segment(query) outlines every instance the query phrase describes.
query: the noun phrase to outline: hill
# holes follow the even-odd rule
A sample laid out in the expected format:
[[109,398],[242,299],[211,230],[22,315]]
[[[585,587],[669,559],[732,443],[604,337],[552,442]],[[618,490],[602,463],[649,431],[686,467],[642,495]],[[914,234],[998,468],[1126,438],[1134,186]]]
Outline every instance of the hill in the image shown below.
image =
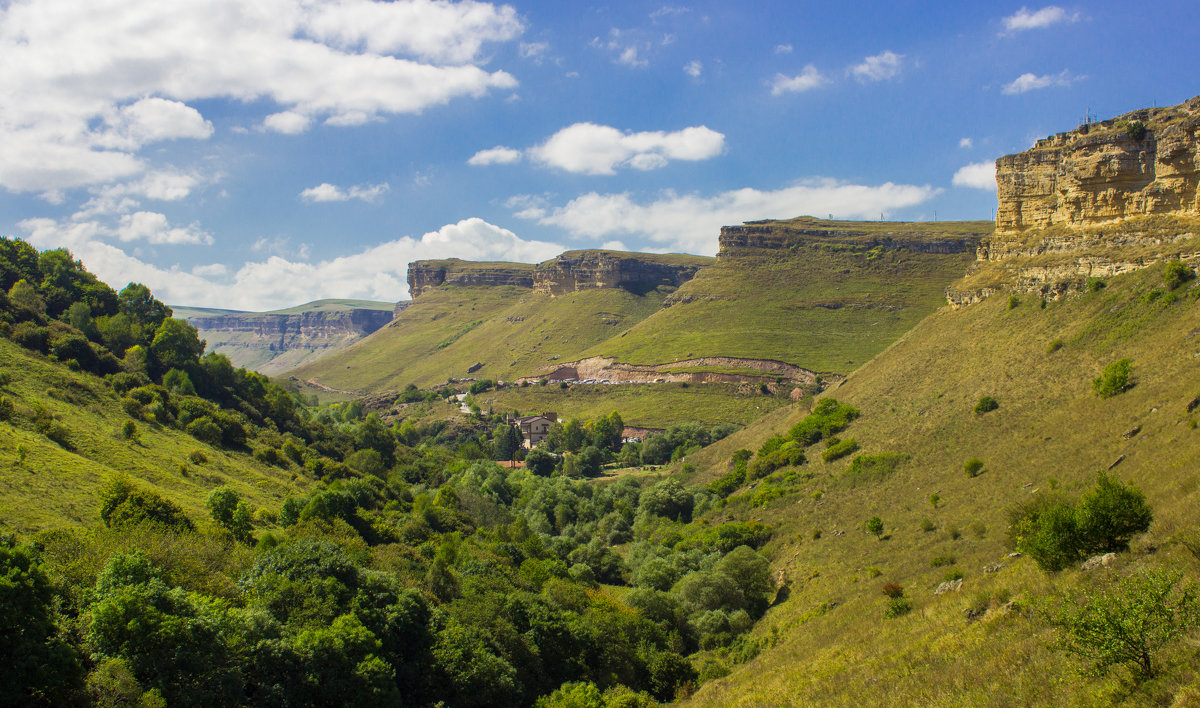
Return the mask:
[[242,366],[270,375],[316,360],[347,347],[390,322],[397,306],[392,303],[360,300],[326,299],[284,309],[265,312],[248,312],[207,308],[173,307],[175,316],[185,319],[199,330],[207,343],[207,350],[227,355],[236,366]]

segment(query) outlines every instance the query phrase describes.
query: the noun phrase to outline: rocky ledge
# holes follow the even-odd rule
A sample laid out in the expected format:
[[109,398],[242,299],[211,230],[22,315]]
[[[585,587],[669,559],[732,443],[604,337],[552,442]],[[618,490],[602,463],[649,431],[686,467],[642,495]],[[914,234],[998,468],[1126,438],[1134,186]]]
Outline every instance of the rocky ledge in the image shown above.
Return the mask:
[[863,222],[822,220],[812,217],[800,217],[795,219],[745,222],[742,226],[725,226],[720,231],[718,259],[734,257],[744,249],[782,250],[802,246],[820,246],[842,250],[867,251],[874,249],[902,249],[919,253],[942,254],[973,252],[982,239],[993,231],[993,226],[988,222]]

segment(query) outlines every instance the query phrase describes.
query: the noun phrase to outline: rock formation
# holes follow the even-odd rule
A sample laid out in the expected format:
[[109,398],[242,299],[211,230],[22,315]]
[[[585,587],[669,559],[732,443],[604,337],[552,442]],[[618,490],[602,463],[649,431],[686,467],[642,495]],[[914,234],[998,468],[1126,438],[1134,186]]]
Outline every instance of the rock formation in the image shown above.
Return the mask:
[[999,158],[996,163],[998,194],[997,231],[1002,233],[1061,224],[1097,224],[1145,214],[1200,214],[1200,96],[1177,106],[1136,110],[1113,119],[1087,125],[1037,141],[1032,150]]
[[566,252],[553,259],[536,265],[504,262],[470,262],[457,259],[415,261],[409,264],[408,279],[411,295],[414,299],[433,288],[443,285],[460,286],[516,286],[555,296],[596,288],[622,288],[640,295],[661,286],[676,287],[691,278],[702,267],[712,262],[711,258],[675,254],[661,255],[592,250]]
[[800,244],[817,244],[828,247],[858,250],[883,249],[903,249],[920,253],[943,254],[968,252],[976,249],[981,239],[992,232],[992,226],[985,222],[877,222],[847,222],[827,221],[808,216],[784,221],[756,221],[737,226],[722,227],[719,238],[719,259],[735,256],[740,248],[785,249]]
[[390,304],[385,310],[360,307],[326,308],[297,312],[189,314],[185,307],[182,312],[208,343],[208,350],[224,354],[237,366],[244,366],[264,373],[273,374],[346,347],[388,324],[394,318]]
[[1039,140],[1031,150],[997,159],[998,206],[995,233],[980,242],[977,261],[967,278],[946,293],[952,306],[970,304],[1001,289],[1053,299],[1084,287],[1088,278],[1105,278],[1136,270],[1167,258],[1200,261],[1200,245],[1195,242],[1200,222],[1200,96],[1174,107],[1142,109]]

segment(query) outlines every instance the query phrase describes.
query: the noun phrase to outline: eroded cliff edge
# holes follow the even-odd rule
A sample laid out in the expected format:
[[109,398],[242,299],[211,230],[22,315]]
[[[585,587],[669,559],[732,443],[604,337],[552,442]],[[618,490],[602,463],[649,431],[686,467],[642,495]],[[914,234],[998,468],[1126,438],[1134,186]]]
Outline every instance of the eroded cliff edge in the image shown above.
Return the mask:
[[411,296],[415,299],[430,289],[444,285],[464,287],[475,286],[514,286],[555,296],[597,288],[621,288],[636,294],[643,294],[659,287],[677,287],[692,278],[699,269],[714,262],[712,258],[680,254],[649,254],[596,250],[567,251],[553,259],[537,264],[498,262],[472,262],[455,259],[415,261],[409,264],[408,277]]
[[995,233],[980,242],[977,260],[966,277],[946,292],[952,305],[966,305],[999,290],[1033,294],[1049,300],[1086,287],[1089,278],[1104,278],[1152,265],[1165,259],[1200,261],[1200,96],[1173,107],[1141,109],[1039,140],[1031,150],[999,158],[996,162],[998,204]]

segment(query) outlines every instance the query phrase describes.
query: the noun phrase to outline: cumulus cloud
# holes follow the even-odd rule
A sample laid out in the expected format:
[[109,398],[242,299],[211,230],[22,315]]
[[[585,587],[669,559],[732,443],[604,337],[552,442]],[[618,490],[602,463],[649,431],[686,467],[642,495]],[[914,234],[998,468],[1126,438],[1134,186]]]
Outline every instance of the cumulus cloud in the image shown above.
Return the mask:
[[995,161],[985,161],[966,165],[956,171],[952,179],[952,184],[955,186],[991,190],[996,190]]
[[334,4],[295,0],[212,0],[202,3],[165,3],[152,0],[100,3],[89,0],[62,0],[55,2],[13,2],[0,5],[0,94],[0,184],[11,191],[47,192],[123,180],[147,170],[147,158],[140,154],[144,146],[171,139],[206,139],[214,128],[191,103],[206,100],[262,101],[276,110],[262,119],[262,129],[295,134],[319,120],[334,125],[355,125],[390,114],[411,113],[461,97],[479,97],[493,89],[512,89],[517,81],[505,71],[485,71],[480,53],[486,43],[513,39],[524,30],[514,8],[469,0],[453,3],[436,0],[340,0]]
[[850,72],[855,79],[861,82],[876,82],[891,79],[898,75],[902,69],[904,55],[897,54],[891,51],[885,51],[880,54],[867,57],[861,63],[851,67]]
[[523,42],[519,44],[519,53],[522,58],[531,60],[539,64],[549,48],[549,44],[544,42]]
[[941,191],[930,186],[898,185],[889,182],[878,186],[857,185],[826,179],[816,179],[778,190],[768,191],[746,188],[709,196],[681,195],[668,191],[649,203],[639,203],[627,193],[613,194],[587,193],[562,206],[527,215],[542,224],[558,226],[577,238],[612,240],[624,236],[649,239],[658,250],[674,250],[705,254],[715,254],[719,227],[751,219],[790,218],[804,214],[831,214],[839,218],[875,218],[881,213],[916,205],[928,200]]
[[973,147],[973,139],[969,137],[962,137],[959,142],[959,147],[961,148],[968,149]]
[[1014,14],[1003,19],[1003,24],[1007,33],[1011,33],[1033,29],[1038,29],[1061,23],[1071,23],[1077,21],[1079,17],[1078,13],[1069,13],[1059,6],[1048,6],[1033,12],[1024,6]]
[[827,83],[827,79],[818,71],[814,65],[810,64],[804,67],[800,74],[793,76],[788,76],[781,73],[777,74],[771,82],[772,95],[780,95],[786,93],[800,93],[821,87]]
[[512,164],[518,162],[522,159],[522,152],[518,150],[502,146],[497,146],[492,148],[479,151],[467,161],[469,165],[476,166],[483,166],[497,164]]
[[792,44],[778,44],[774,49],[774,54],[779,55],[788,54],[792,53],[794,49]]
[[1023,74],[1002,88],[1002,93],[1006,95],[1016,95],[1053,86],[1065,87],[1086,77],[1082,76],[1073,76],[1067,69],[1057,74],[1037,75],[1030,73]]
[[213,241],[212,236],[193,225],[182,227],[172,227],[163,213],[139,211],[121,216],[115,235],[123,242],[142,240],[155,245],[169,244],[173,245],[188,244],[210,245]]
[[684,73],[694,78],[698,78],[702,74],[703,66],[701,62],[697,60],[691,60],[684,67]]
[[696,126],[673,132],[662,131],[626,133],[612,127],[590,123],[577,123],[560,130],[540,145],[529,150],[531,158],[542,164],[570,172],[597,175],[613,175],[620,166],[646,171],[662,167],[672,160],[698,161],[717,156],[724,150],[724,135],[703,126]]
[[562,244],[522,239],[512,232],[473,217],[428,233],[419,238],[405,237],[370,247],[352,255],[311,263],[275,254],[234,269],[219,263],[195,267],[190,272],[177,268],[162,268],[145,262],[98,238],[96,223],[57,222],[51,219],[30,219],[19,225],[38,248],[69,247],[98,277],[118,289],[131,281],[146,283],[160,299],[172,304],[217,307],[257,311],[275,309],[323,298],[353,298],[392,300],[407,299],[407,265],[412,260],[454,257],[473,260],[497,260],[537,262],[551,258],[564,250]]
[[371,185],[365,184],[344,188],[328,183],[321,184],[304,190],[299,194],[302,200],[311,203],[334,202],[344,202],[353,199],[374,203],[384,194],[390,190],[390,185],[386,183]]

